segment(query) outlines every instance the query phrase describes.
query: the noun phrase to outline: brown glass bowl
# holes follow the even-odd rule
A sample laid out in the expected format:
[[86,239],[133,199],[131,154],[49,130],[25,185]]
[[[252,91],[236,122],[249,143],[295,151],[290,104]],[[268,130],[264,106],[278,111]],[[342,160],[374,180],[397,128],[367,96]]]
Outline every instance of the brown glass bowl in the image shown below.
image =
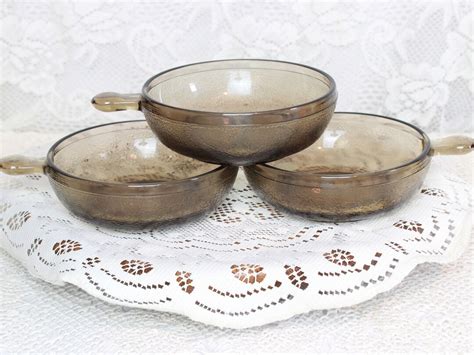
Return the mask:
[[46,173],[59,200],[72,212],[82,217],[99,221],[141,226],[180,219],[204,213],[215,208],[231,188],[239,168],[205,163],[177,154],[160,143],[144,120],[113,123],[92,127],[77,132],[63,138],[52,146],[45,159],[36,160],[18,156],[5,158],[0,161],[0,171],[11,175],[41,173]]
[[466,137],[448,137],[433,143],[423,131],[407,123],[388,117],[358,113],[335,113],[328,127],[318,141],[303,151],[272,163],[245,167],[245,174],[251,186],[262,198],[279,207],[318,220],[340,221],[357,220],[373,213],[393,208],[407,199],[420,187],[427,172],[432,156],[436,154],[462,154],[472,151],[474,139]]
[[294,63],[264,60],[222,60],[188,65],[172,69],[153,76],[145,83],[141,94],[130,94],[104,93],[93,97],[92,102],[97,109],[107,112],[125,110],[141,110],[145,115],[150,127],[164,144],[178,153],[207,162],[235,165],[248,165],[276,160],[297,152],[311,145],[323,132],[333,113],[337,96],[335,82],[329,75],[317,69]]

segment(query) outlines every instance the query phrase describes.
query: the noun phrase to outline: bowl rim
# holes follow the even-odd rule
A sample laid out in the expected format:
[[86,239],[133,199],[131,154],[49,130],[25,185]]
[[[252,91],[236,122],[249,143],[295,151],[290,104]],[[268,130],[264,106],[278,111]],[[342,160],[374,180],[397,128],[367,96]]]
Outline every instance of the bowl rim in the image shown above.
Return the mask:
[[310,177],[316,179],[327,180],[331,180],[351,182],[355,180],[391,175],[400,172],[409,167],[415,167],[421,164],[420,170],[425,166],[423,162],[429,155],[431,148],[431,142],[429,136],[420,128],[410,123],[394,118],[387,116],[375,114],[350,111],[337,111],[339,112],[334,112],[333,117],[337,115],[357,115],[369,117],[376,117],[396,122],[411,128],[418,133],[423,140],[423,149],[418,156],[407,162],[390,168],[372,172],[340,174],[321,173],[317,173],[305,171],[296,171],[288,170],[269,165],[270,162],[256,164],[245,168],[247,168],[260,175],[265,172],[278,173],[293,177]]
[[[203,162],[204,163],[213,165],[217,165],[217,167],[204,173],[184,179],[179,179],[168,181],[146,182],[123,182],[102,181],[84,178],[67,172],[58,166],[54,161],[55,152],[59,145],[66,141],[70,138],[78,134],[88,131],[108,126],[123,124],[144,123],[146,124],[146,120],[140,119],[142,120],[129,120],[105,123],[84,128],[71,133],[57,140],[49,149],[46,158],[46,168],[51,170],[80,184],[97,185],[97,186],[115,188],[139,189],[161,187],[173,187],[189,185],[190,187],[203,180],[219,172],[229,168],[229,166]],[[155,135],[154,137],[158,140],[158,139]]]
[[[325,109],[333,104],[337,98],[336,84],[334,79],[327,73],[321,70],[308,65],[287,61],[269,59],[235,58],[231,59],[214,60],[198,62],[175,67],[158,73],[149,78],[143,85],[142,90],[142,96],[149,105],[155,109],[157,114],[161,114],[168,118],[190,122],[198,122],[200,119],[211,116],[215,123],[220,118],[224,119],[226,124],[253,124],[256,117],[258,123],[269,123],[280,122],[305,117]],[[297,105],[275,109],[258,111],[228,112],[197,110],[188,109],[163,103],[154,99],[148,94],[148,90],[152,81],[167,73],[184,68],[199,65],[220,62],[269,62],[286,64],[301,67],[316,72],[324,77],[329,83],[328,91],[323,95],[311,100]]]

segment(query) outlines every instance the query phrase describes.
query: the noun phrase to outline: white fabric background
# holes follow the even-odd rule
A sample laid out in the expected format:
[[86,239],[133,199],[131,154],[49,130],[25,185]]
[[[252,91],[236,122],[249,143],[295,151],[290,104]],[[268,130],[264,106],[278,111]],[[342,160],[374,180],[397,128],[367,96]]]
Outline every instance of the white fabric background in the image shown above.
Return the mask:
[[[473,6],[468,2],[405,2],[401,1],[349,3],[269,2],[133,2],[4,2],[1,8],[0,56],[1,155],[16,153],[40,144],[49,144],[69,132],[97,123],[142,118],[137,112],[106,114],[92,110],[88,100],[100,91],[138,92],[143,82],[154,73],[178,65],[202,60],[241,57],[273,58],[300,62],[318,67],[330,73],[336,80],[339,93],[338,110],[357,110],[391,115],[417,124],[428,131],[437,133],[472,132],[473,72]],[[428,265],[420,267],[398,288],[358,307],[338,311],[316,312],[274,325],[245,331],[220,330],[195,324],[180,317],[137,310],[122,310],[95,300],[73,287],[61,289],[30,278],[18,264],[1,252],[1,341],[4,350],[82,350],[86,351],[141,350],[284,350],[432,351],[472,349],[472,245],[470,251],[454,265]]]

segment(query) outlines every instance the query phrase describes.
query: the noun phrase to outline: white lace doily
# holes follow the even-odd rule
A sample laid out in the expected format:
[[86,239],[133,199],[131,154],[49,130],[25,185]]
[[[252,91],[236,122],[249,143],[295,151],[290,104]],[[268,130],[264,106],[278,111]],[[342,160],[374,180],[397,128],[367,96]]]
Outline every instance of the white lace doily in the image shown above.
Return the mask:
[[55,284],[71,283],[108,302],[127,306],[179,313],[201,322],[224,327],[243,328],[266,324],[316,309],[336,308],[359,303],[395,286],[419,263],[452,261],[463,252],[469,234],[463,228],[469,228],[470,184],[452,174],[449,157],[435,161],[423,187],[406,205],[388,213],[359,222],[335,224],[315,222],[280,212],[258,198],[240,175],[232,191],[221,206],[212,214],[193,221],[149,230],[131,231],[101,227],[76,218],[59,203],[44,176],[1,177],[1,245],[13,256],[22,262],[33,275]]

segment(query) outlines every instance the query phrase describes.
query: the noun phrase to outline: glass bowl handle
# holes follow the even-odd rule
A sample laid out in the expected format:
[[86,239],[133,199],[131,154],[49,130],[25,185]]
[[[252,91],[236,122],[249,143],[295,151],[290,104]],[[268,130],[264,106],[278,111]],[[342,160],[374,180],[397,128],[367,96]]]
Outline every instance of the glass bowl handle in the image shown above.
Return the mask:
[[124,94],[112,92],[104,92],[106,93],[101,93],[93,97],[91,101],[92,105],[97,109],[101,111],[107,112],[111,112],[127,110],[141,110],[141,101],[142,97],[141,94]]
[[474,150],[474,138],[465,136],[451,136],[443,138],[437,139],[432,141],[430,155],[458,155],[465,154],[469,153]]
[[37,174],[43,174],[46,166],[46,160],[43,158],[31,158],[19,155],[12,155],[0,159],[0,172],[5,174],[12,175]]

